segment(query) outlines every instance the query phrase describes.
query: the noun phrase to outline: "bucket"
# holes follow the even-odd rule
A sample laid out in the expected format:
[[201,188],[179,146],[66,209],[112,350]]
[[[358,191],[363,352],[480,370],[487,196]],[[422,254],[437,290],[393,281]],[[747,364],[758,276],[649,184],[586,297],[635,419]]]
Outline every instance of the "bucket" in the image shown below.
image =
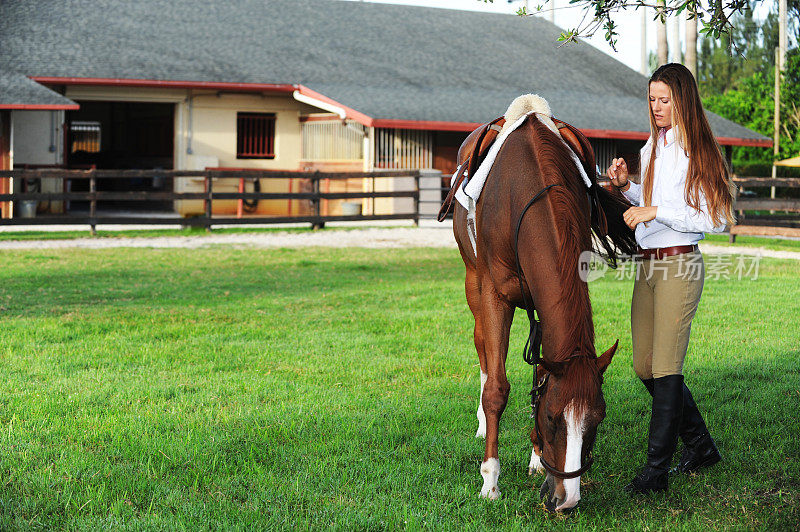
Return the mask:
[[344,202],[341,204],[342,214],[344,216],[357,216],[361,214],[362,208],[362,204],[359,202]]
[[22,218],[33,218],[35,217],[38,204],[38,201],[34,200],[27,200],[25,201],[21,201],[18,203],[19,211],[19,216]]

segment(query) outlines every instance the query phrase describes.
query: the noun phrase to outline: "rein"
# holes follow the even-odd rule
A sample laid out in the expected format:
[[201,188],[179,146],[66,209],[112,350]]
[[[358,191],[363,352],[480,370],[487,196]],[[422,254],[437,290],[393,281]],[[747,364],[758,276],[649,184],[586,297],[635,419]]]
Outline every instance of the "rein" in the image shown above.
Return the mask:
[[[521,266],[519,258],[519,233],[524,216],[532,205],[551,188],[562,185],[555,183],[546,186],[542,189],[527,203],[519,217],[515,231],[514,242],[517,276],[526,312],[528,316],[530,325],[529,334],[523,349],[523,358],[527,364],[533,366],[533,376],[532,389],[530,393],[532,410],[531,415],[534,419],[534,424],[537,440],[537,444],[540,450],[540,462],[547,472],[558,479],[568,479],[578,477],[585,473],[593,463],[593,459],[590,453],[588,461],[577,470],[570,472],[564,472],[557,469],[545,461],[543,454],[543,442],[538,421],[538,413],[540,400],[546,388],[550,373],[549,370],[540,383],[536,382],[537,367],[540,363],[547,369],[541,358],[541,346],[542,334],[540,322],[536,318],[534,301],[529,302],[523,284]],[[577,351],[567,361],[574,358],[589,357]]]
[[[546,192],[553,187],[562,185],[556,183],[545,186],[527,203],[519,217],[515,231],[514,242],[514,246],[517,274],[519,286],[526,312],[527,312],[530,324],[529,336],[523,349],[523,359],[530,365],[536,366],[540,361],[540,349],[542,336],[540,322],[536,319],[535,310],[535,306],[533,300],[529,303],[523,286],[521,267],[519,257],[519,233],[524,216],[530,207]],[[536,372],[534,367],[534,389],[535,387],[535,376]]]

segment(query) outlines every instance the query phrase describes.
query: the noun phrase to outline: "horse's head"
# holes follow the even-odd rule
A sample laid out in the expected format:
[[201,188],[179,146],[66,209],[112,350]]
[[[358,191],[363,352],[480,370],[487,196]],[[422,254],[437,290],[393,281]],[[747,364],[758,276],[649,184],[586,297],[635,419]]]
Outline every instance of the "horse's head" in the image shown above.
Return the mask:
[[606,407],[601,388],[603,374],[610,363],[618,345],[618,341],[600,357],[586,356],[576,356],[561,364],[545,364],[538,366],[537,381],[542,388],[536,415],[537,430],[533,430],[531,436],[536,456],[532,457],[531,467],[547,473],[545,482],[542,486],[540,493],[550,511],[567,511],[576,507],[580,499],[580,475],[588,467],[598,427],[605,416]]

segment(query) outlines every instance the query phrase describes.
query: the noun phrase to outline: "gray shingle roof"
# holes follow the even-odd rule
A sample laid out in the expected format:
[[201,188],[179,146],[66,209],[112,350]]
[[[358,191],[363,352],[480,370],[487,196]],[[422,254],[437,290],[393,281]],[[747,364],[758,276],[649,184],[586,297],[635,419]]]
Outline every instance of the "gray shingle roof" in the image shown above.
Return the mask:
[[27,105],[62,107],[77,104],[55,92],[31,80],[22,74],[7,71],[0,67],[0,108],[5,107]]
[[[238,0],[211,2],[188,0],[38,0],[35,4],[0,2],[0,70],[12,69],[32,76],[80,77],[266,83],[300,83],[373,118],[466,122],[484,122],[502,114],[513,97],[533,91],[548,99],[555,115],[582,128],[648,132],[645,77],[585,43],[558,47],[559,28],[540,18],[332,0]],[[716,135],[760,140],[766,137],[716,116],[709,116]]]

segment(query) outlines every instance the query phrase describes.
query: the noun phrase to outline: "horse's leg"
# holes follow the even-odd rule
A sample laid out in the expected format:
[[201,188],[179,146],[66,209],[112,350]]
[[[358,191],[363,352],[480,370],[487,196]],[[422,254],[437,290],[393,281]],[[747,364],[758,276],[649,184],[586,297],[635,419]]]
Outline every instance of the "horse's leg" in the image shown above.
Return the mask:
[[486,434],[486,418],[482,404],[484,387],[487,379],[486,358],[484,347],[483,332],[480,309],[480,285],[476,270],[468,267],[466,271],[465,288],[466,296],[469,307],[473,314],[475,322],[474,331],[474,341],[479,360],[480,368],[480,384],[481,388],[477,411],[478,427],[476,434],[476,438],[485,438]]
[[500,472],[498,445],[500,419],[507,403],[510,387],[507,377],[505,365],[510,331],[514,308],[499,297],[490,278],[487,277],[481,287],[481,312],[487,376],[482,399],[482,404],[486,417],[486,436],[484,460],[481,465],[481,474],[483,478],[483,486],[481,490],[481,496],[497,500],[501,495],[497,485]]
[[[544,468],[542,464],[540,459],[541,451],[538,447],[538,442],[537,444],[534,440],[531,456],[529,463],[528,471],[528,475],[533,475],[535,472],[540,473],[544,472]],[[532,434],[532,440],[536,436]]]
[[537,444],[534,444],[533,447],[528,469],[528,475],[532,475],[536,472],[539,473],[544,472],[544,468],[541,463],[540,453],[537,449]]

